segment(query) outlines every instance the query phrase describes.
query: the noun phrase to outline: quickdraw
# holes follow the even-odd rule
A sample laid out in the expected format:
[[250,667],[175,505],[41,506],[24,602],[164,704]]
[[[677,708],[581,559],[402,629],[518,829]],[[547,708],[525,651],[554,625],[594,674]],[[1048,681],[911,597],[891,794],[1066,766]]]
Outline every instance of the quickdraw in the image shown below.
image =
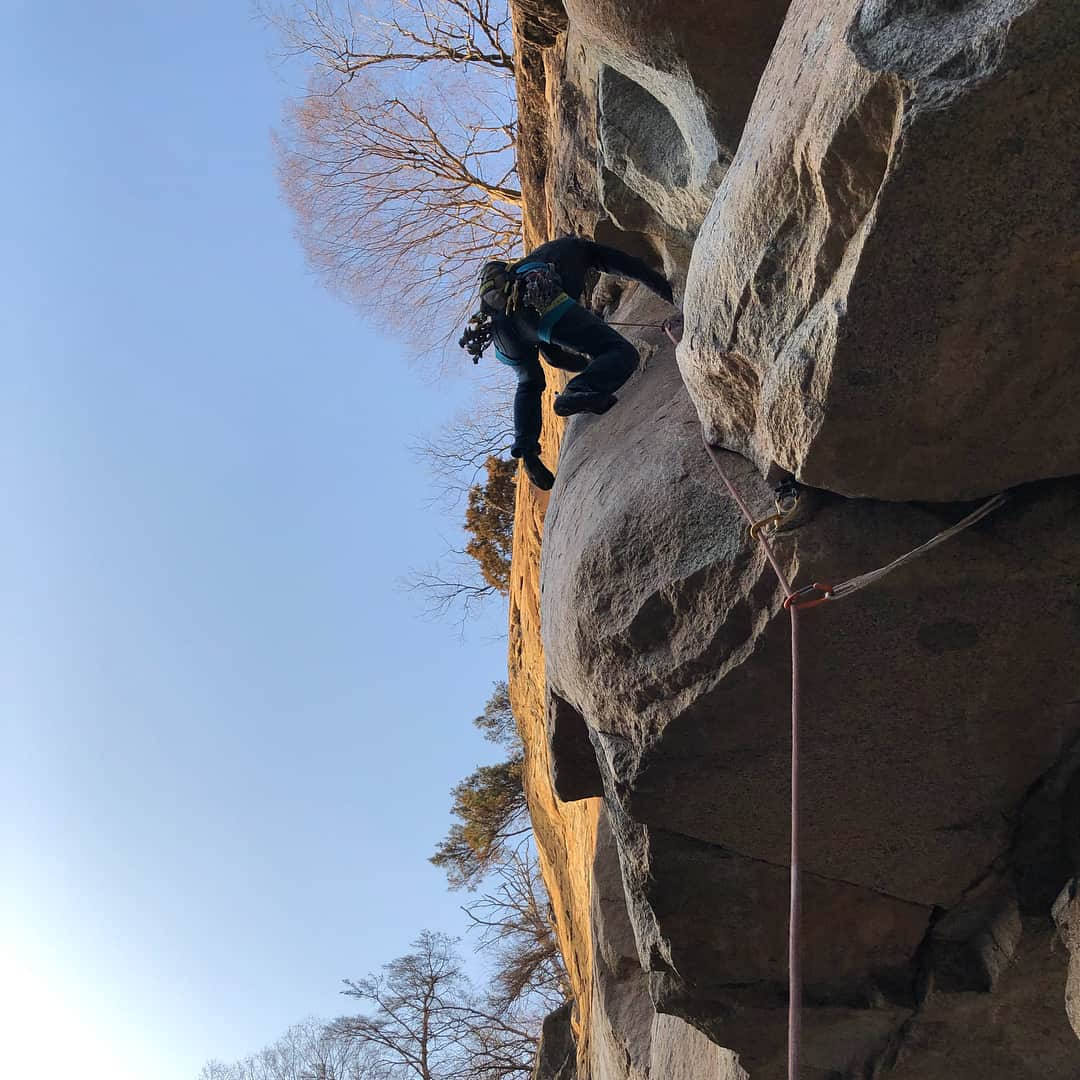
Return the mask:
[[751,523],[749,527],[750,537],[755,540],[760,540],[763,533],[770,534],[775,533],[778,529],[797,509],[799,500],[799,484],[793,479],[787,479],[778,484],[774,490],[774,503],[776,512]]
[[468,321],[466,328],[458,342],[460,347],[466,350],[472,358],[474,364],[478,364],[484,352],[492,342],[494,334],[491,316],[482,310],[476,312]]

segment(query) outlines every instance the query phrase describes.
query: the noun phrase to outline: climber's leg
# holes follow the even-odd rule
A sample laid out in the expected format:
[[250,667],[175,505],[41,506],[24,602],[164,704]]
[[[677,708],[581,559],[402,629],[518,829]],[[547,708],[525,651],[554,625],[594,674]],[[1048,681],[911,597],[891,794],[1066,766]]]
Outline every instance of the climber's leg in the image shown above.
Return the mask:
[[615,391],[623,385],[637,367],[639,356],[633,345],[600,319],[579,305],[573,305],[549,330],[549,342],[557,348],[587,355],[592,358],[583,372],[569,382],[554,404],[555,413],[564,416],[579,412],[605,413],[616,401]]
[[577,373],[585,370],[590,362],[590,358],[568,351],[548,342],[540,347],[544,359],[553,367],[563,370]]

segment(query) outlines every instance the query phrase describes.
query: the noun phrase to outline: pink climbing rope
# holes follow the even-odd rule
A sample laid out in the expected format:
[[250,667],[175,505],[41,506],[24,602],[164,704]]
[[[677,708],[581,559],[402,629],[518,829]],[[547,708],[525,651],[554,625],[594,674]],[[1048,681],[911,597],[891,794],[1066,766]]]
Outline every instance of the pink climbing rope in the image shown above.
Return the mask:
[[800,858],[800,719],[801,703],[798,626],[800,609],[843,598],[877,581],[978,522],[1005,503],[1008,497],[1003,493],[993,496],[959,522],[881,568],[857,576],[836,586],[816,582],[798,590],[793,589],[762,529],[758,527],[753,514],[725,472],[716,447],[706,442],[706,449],[727,489],[751,527],[751,533],[761,545],[785,594],[784,607],[788,610],[791,622],[791,753],[789,959],[788,1079],[798,1080],[801,1042],[801,1000],[802,996],[801,943],[802,906]]
[[724,470],[717,448],[706,442],[706,449],[727,489],[751,527],[751,534],[761,545],[785,594],[784,607],[788,610],[791,622],[791,754],[789,959],[788,1079],[798,1080],[801,1043],[801,1001],[802,997],[801,942],[802,907],[800,857],[800,718],[801,704],[798,625],[800,609],[814,607],[824,602],[841,599],[877,581],[975,524],[1008,501],[1004,493],[993,496],[956,524],[940,532],[929,540],[882,567],[855,577],[836,586],[816,582],[798,590],[793,589],[760,525]]
[[[747,520],[750,525],[754,525],[756,521],[754,516],[726,474],[718,455],[717,448],[706,442],[705,446],[727,489]],[[766,539],[762,531],[758,531],[756,535],[777,577],[786,597],[793,596],[793,590],[771,547]]]
[[790,820],[789,943],[788,1080],[798,1080],[801,1043],[802,989],[801,943],[802,905],[800,855],[800,794],[799,790],[800,734],[799,716],[801,704],[798,637],[799,611],[797,605],[788,605],[791,633],[791,681],[792,689],[791,712]]
[[[801,1043],[801,920],[800,832],[799,795],[800,729],[799,719],[801,700],[800,688],[798,627],[799,604],[785,603],[790,618],[791,632],[791,739],[790,790],[791,794],[790,817],[790,878],[788,952],[789,986],[788,1037],[787,1055],[789,1080],[798,1080]],[[724,470],[716,447],[705,442],[706,449],[728,491],[751,527],[755,524],[755,518]],[[785,594],[786,600],[795,596],[792,587],[763,531],[758,529],[755,534]]]
[[[881,568],[857,576],[836,586],[815,582],[796,591],[792,587],[761,527],[725,471],[716,447],[705,440],[705,447],[725,486],[748,522],[752,536],[758,540],[785,594],[784,607],[789,611],[791,630],[791,675],[790,880],[788,960],[789,974],[789,997],[787,1067],[788,1080],[798,1080],[801,1045],[802,992],[801,943],[802,908],[800,853],[800,719],[801,703],[799,649],[799,610],[842,598],[872,584],[980,521],[1006,502],[1008,496],[1003,493],[993,496],[959,522]],[[674,346],[679,344],[672,319],[668,319],[661,325]]]
[[[790,616],[792,689],[791,700],[790,802],[790,872],[788,947],[789,993],[787,1060],[788,1080],[798,1080],[801,1043],[801,1007],[802,997],[801,942],[802,902],[800,862],[799,766],[801,757],[799,719],[801,702],[799,664],[798,604],[793,602],[794,592],[790,583],[762,530],[753,530],[785,594],[785,605]],[[755,526],[755,518],[726,473],[716,448],[704,440],[706,449],[725,486],[751,527]],[[679,343],[672,320],[667,318],[663,324],[664,331],[675,346]]]

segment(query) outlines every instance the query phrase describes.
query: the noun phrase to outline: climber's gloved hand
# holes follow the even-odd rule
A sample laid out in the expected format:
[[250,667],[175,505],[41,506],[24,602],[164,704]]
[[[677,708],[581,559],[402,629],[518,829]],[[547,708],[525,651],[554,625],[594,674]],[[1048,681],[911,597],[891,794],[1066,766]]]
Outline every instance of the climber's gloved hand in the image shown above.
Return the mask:
[[548,491],[553,487],[555,477],[542,461],[538,452],[522,455],[523,464],[532,484],[541,490]]

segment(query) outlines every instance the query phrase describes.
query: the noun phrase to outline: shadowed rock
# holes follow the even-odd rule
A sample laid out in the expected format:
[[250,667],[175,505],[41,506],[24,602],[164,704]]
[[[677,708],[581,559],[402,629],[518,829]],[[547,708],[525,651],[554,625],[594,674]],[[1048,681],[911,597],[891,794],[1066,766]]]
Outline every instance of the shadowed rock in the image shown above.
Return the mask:
[[[595,1080],[782,1078],[786,1021],[789,631],[776,581],[701,449],[700,431],[746,456],[725,461],[756,513],[772,509],[763,475],[781,465],[816,486],[867,501],[823,495],[775,545],[795,581],[841,580],[888,562],[967,514],[972,497],[1035,480],[980,526],[853,598],[803,615],[806,922],[804,1080],[895,1076],[904,1080],[1071,1080],[1080,1074],[1076,892],[1062,889],[1080,868],[1080,483],[1055,478],[1080,471],[1080,370],[1077,366],[1077,5],[1065,0],[795,0],[758,86],[786,3],[749,6],[530,0],[523,129],[528,232],[581,232],[634,251],[686,285],[682,380],[661,332],[627,327],[644,360],[612,413],[570,421],[544,533],[542,598],[535,577],[545,496],[519,493],[511,622],[512,690],[527,742],[527,788],[574,992],[579,1075]],[[668,311],[633,288],[602,281],[593,300],[613,320],[656,322]],[[545,453],[552,462],[559,426],[547,423]]]
[[[942,1048],[972,1024],[992,1021],[993,1006],[962,1003],[1007,993],[1062,1020],[1045,1077],[1077,1075],[1080,1053],[1062,1008],[1066,956],[1048,966],[1049,908],[1068,864],[1063,802],[1079,763],[1080,711],[1075,708],[1080,640],[1080,481],[1060,481],[1019,492],[994,516],[862,593],[802,616],[806,1061],[829,1075],[849,1075],[893,1061],[916,1061],[921,1038],[930,1062],[969,1061],[968,1072],[926,1071],[924,1077],[978,1077],[989,1062],[1001,1070],[1035,1030],[1021,1017],[1007,1039],[987,1037],[978,1056]],[[755,1079],[779,1075],[785,1031],[788,807],[789,630],[775,578],[704,453],[694,411],[663,339],[638,331],[650,362],[623,390],[616,410],[570,423],[545,529],[542,575],[544,645],[550,690],[588,724],[603,784],[641,970],[649,974],[652,1001],[734,1050]],[[774,545],[793,581],[840,580],[885,564],[963,516],[968,509],[833,499]],[[756,511],[769,508],[771,495],[750,462],[728,454],[725,466]],[[632,298],[619,314],[647,322],[654,302]]]
[[577,1050],[572,1024],[573,1002],[568,1002],[544,1018],[537,1056],[531,1080],[577,1080],[576,1058]]
[[739,149],[695,243],[686,290],[687,331],[678,358],[710,439],[746,453],[764,470],[775,461],[809,484],[850,495],[892,499],[964,499],[1040,479],[1080,472],[1080,368],[1076,362],[1080,323],[1077,270],[1080,259],[1080,163],[1075,152],[1080,133],[1080,7],[1071,0],[972,0],[962,3],[897,0],[795,0],[765,71]]

